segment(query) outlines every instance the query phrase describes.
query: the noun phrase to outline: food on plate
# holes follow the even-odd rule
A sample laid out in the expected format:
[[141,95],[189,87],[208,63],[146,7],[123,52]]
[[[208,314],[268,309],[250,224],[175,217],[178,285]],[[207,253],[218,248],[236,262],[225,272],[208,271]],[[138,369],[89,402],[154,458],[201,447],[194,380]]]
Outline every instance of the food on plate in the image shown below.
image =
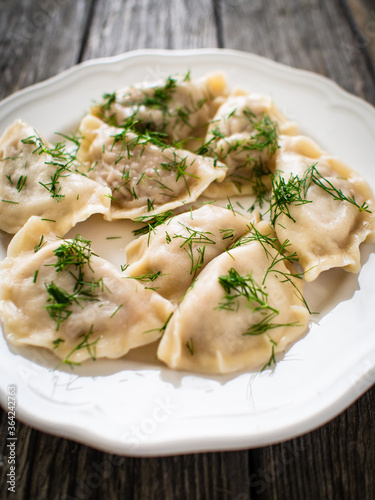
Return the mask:
[[[189,74],[169,77],[163,81],[137,84],[104,95],[102,102],[92,107],[72,135],[63,137],[71,143],[49,144],[32,127],[19,120],[0,138],[0,229],[15,234],[1,265],[0,318],[6,339],[13,344],[47,347],[64,363],[72,367],[88,359],[121,357],[130,350],[157,341],[157,357],[170,368],[216,374],[273,367],[277,356],[308,331],[311,310],[303,292],[323,272],[336,267],[356,273],[360,270],[360,244],[375,239],[374,197],[366,181],[339,160],[324,151],[282,114],[269,96],[240,89],[229,90],[223,75],[216,74],[193,80]],[[116,227],[120,234],[106,239],[125,237],[120,268],[94,252],[95,245],[79,231],[68,237],[67,231],[93,214],[102,214],[107,227]],[[89,226],[95,233],[98,219],[91,219]]]
[[[125,249],[127,262],[129,266],[125,271],[126,276],[137,277],[149,286],[155,289],[160,295],[177,304],[184,294],[205,266],[214,258],[222,253],[249,230],[250,220],[239,214],[234,213],[230,208],[222,208],[208,204],[198,209],[174,216],[170,215],[162,224],[148,229],[147,233],[134,240]],[[257,220],[257,214],[254,214],[254,220]]]
[[199,275],[194,285],[185,296],[169,322],[158,347],[158,357],[172,368],[190,370],[209,373],[226,373],[248,369],[261,368],[271,363],[277,353],[284,351],[288,344],[301,336],[307,329],[309,321],[309,312],[302,298],[302,280],[297,277],[289,258],[289,254],[283,255],[283,246],[279,246],[271,227],[263,221],[254,225],[251,232],[231,248],[211,261]]
[[205,141],[198,151],[206,155],[213,157],[227,165],[228,169],[225,181],[220,183],[214,183],[207,188],[206,195],[215,198],[230,195],[251,193],[260,199],[266,195],[270,188],[270,176],[274,170],[274,160],[278,145],[279,134],[295,135],[298,130],[296,124],[288,120],[277,108],[269,96],[256,93],[249,93],[239,89],[227,98],[220,107],[209,126]]
[[310,138],[298,135],[293,137],[282,137],[276,157],[276,172],[274,176],[271,203],[271,220],[280,241],[288,238],[291,251],[296,252],[299,263],[305,271],[304,277],[308,281],[312,281],[318,277],[321,272],[334,267],[340,267],[352,272],[358,272],[360,268],[360,244],[366,240],[373,240],[375,235],[374,199],[369,185],[355,172],[338,160],[320,149]]
[[132,127],[116,128],[91,115],[87,115],[82,122],[79,130],[83,137],[77,157],[85,165],[89,177],[111,189],[111,204],[110,219],[125,218],[134,219],[142,215],[158,213],[185,205],[197,199],[211,182],[224,179],[227,168],[224,164],[215,163],[213,159],[196,155],[188,151],[165,145],[158,137],[151,133],[139,133],[134,131]]
[[53,351],[65,364],[74,365],[88,359],[121,357],[131,349],[153,342],[159,338],[173,309],[172,305],[153,290],[147,289],[135,280],[124,280],[119,270],[111,263],[97,256],[91,249],[91,242],[79,236],[68,240],[54,237],[52,226],[47,229],[37,217],[32,217],[10,244],[7,257],[2,263],[2,283],[0,295],[0,311],[4,333],[8,341],[16,345],[32,345],[46,348]]
[[76,147],[71,150],[63,143],[52,145],[41,137],[34,128],[19,119],[5,131],[0,140],[0,229],[9,233],[13,234],[23,227],[31,215],[37,216],[55,221],[55,229],[57,233],[64,234],[77,223],[86,219],[94,213],[106,214],[109,210],[110,204],[110,190],[80,173],[77,169],[75,154]]
[[226,80],[222,73],[214,73],[198,79],[192,79],[188,71],[184,76],[170,76],[155,82],[143,82],[109,93],[104,94],[102,103],[93,107],[92,112],[111,125],[122,126],[130,122],[135,123],[138,132],[152,130],[168,143],[187,142],[203,136],[211,119],[228,92]]

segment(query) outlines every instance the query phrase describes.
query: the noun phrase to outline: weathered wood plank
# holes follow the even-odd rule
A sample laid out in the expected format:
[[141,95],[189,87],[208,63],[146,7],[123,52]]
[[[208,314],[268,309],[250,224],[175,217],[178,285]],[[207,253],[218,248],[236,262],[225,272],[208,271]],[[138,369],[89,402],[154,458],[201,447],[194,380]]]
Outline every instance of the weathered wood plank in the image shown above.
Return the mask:
[[299,438],[277,445],[252,451],[258,463],[258,468],[249,479],[253,497],[263,500],[278,499],[298,500],[302,498],[309,500],[322,499],[332,500],[357,498],[372,499],[375,494],[375,477],[374,473],[375,453],[375,421],[371,413],[375,400],[375,388],[369,391],[357,402],[337,418],[317,430]]
[[[159,458],[132,458],[103,453],[92,448],[34,430],[18,422],[17,429],[17,444],[16,481],[18,498],[38,498],[38,500],[85,499],[117,499],[120,491],[123,498],[157,500],[161,498],[168,500],[195,500],[200,497],[215,500],[238,498],[242,500],[248,494],[249,482],[247,452],[208,453]],[[8,456],[7,448],[6,431],[0,437],[0,460],[3,464],[0,468],[0,484],[5,485],[8,468],[5,463]],[[6,429],[5,411],[0,410],[1,429]]]
[[287,0],[267,1],[257,0],[250,2],[243,0],[221,0],[221,7],[224,43],[226,48],[232,48],[253,52],[289,65],[319,73],[331,78],[347,90],[375,103],[375,93],[374,76],[369,69],[366,47],[360,48],[355,47],[355,35],[347,17],[347,13],[340,0],[321,2],[317,0]]
[[353,57],[362,53],[366,55],[370,72],[374,75],[375,55],[375,3],[371,0],[342,0],[343,8],[347,15],[348,21],[351,27],[352,33],[350,44],[351,52]]
[[89,34],[86,48],[83,55],[83,59],[88,59],[100,56],[108,56],[131,50],[145,48],[156,48],[175,49],[217,46],[217,37],[213,5],[211,1],[197,2],[185,0],[162,0],[155,2],[148,0],[129,0],[125,2],[121,0],[110,1],[98,0],[95,10],[93,21]]
[[76,63],[79,58],[82,39],[84,35],[87,18],[92,0],[41,0],[37,2],[30,0],[6,0],[1,2],[0,29],[0,72],[1,76],[0,93],[0,100],[14,91],[52,76]]

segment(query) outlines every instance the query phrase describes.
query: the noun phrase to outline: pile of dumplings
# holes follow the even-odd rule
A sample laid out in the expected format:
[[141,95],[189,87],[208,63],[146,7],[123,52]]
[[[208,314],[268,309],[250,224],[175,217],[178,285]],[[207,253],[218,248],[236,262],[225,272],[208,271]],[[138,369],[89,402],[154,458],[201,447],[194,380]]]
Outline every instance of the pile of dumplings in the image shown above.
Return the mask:
[[[339,160],[322,150],[313,140],[300,134],[297,125],[285,118],[268,96],[228,87],[224,74],[210,74],[194,80],[189,73],[158,82],[137,84],[103,95],[102,102],[94,105],[71,136],[63,136],[62,142],[50,144],[30,125],[19,119],[0,137],[0,229],[13,235],[5,260],[1,263],[0,320],[7,342],[50,349],[64,365],[74,366],[91,359],[124,357],[131,349],[157,342],[157,357],[170,368],[216,374],[273,367],[277,356],[308,331],[311,313],[303,293],[304,282],[312,282],[323,272],[335,267],[356,273],[360,270],[360,243],[375,239],[374,197],[366,181]],[[134,239],[125,247],[126,264],[121,269],[92,251],[91,242],[77,234],[75,238],[64,237],[75,225],[98,213],[108,221],[126,219],[134,222]]]

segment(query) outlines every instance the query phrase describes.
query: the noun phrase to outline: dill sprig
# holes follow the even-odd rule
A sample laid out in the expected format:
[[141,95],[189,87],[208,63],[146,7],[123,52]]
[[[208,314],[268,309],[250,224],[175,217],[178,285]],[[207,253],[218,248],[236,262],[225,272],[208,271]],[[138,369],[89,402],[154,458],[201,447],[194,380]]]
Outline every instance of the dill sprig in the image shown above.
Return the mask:
[[44,240],[44,235],[41,235],[39,242],[36,246],[35,244],[34,251],[35,253],[41,249],[45,244],[46,246],[46,242]]
[[70,358],[77,352],[83,349],[86,349],[91,359],[94,361],[96,360],[96,346],[101,337],[99,337],[94,340],[90,340],[94,330],[94,325],[91,325],[89,331],[85,334],[80,335],[80,339],[82,336],[82,339],[68,354],[56,368],[62,364],[65,364],[71,367],[76,366],[80,366],[82,363],[72,361]]
[[176,181],[177,183],[181,177],[183,180],[189,196],[191,195],[190,188],[188,183],[187,176],[194,179],[198,179],[200,178],[186,171],[190,165],[187,162],[187,156],[183,158],[177,156],[176,152],[173,152],[174,158],[173,160],[164,163],[160,163],[161,168],[168,171],[172,171],[176,173]]
[[299,260],[296,252],[291,253],[288,249],[291,245],[290,241],[287,238],[284,242],[280,242],[276,236],[271,236],[271,233],[265,234],[262,233],[256,228],[254,222],[249,225],[250,232],[242,237],[229,248],[231,249],[253,242],[258,242],[262,247],[270,264],[265,273],[261,284],[264,285],[269,274],[273,273],[281,277],[282,282],[289,282],[292,286],[296,295],[302,302],[310,313],[311,313],[309,306],[300,289],[295,282],[296,279],[302,279],[304,275],[304,271],[300,273],[292,272],[287,268],[286,272],[279,268],[278,264],[282,262],[293,265]]
[[286,240],[281,244],[276,236],[271,236],[271,232],[267,234],[261,233],[257,228],[255,223],[250,223],[248,226],[249,232],[243,236],[233,244],[230,248],[231,249],[253,242],[258,242],[263,248],[266,254],[267,258],[273,258],[270,249],[273,249],[277,251],[277,254],[282,255],[284,259],[291,263],[299,260],[295,251],[292,255],[287,249],[290,245],[289,240]]
[[49,284],[45,284],[46,291],[48,295],[47,303],[45,307],[49,314],[56,324],[56,331],[58,331],[61,323],[67,319],[74,311],[70,308],[76,303],[79,307],[83,308],[81,301],[99,301],[94,289],[100,287],[101,291],[103,288],[102,280],[98,281],[85,282],[83,279],[83,272],[77,277],[73,275],[76,280],[73,292],[69,292],[55,284],[53,280]]
[[279,314],[279,311],[270,305],[268,301],[268,294],[264,289],[263,284],[259,285],[253,278],[251,274],[241,275],[233,268],[230,268],[227,275],[219,276],[218,281],[225,291],[224,299],[217,308],[218,310],[237,311],[239,307],[239,298],[245,298],[247,307],[255,313],[261,312],[262,317],[258,322],[251,325],[242,335],[246,336],[248,335],[255,336],[263,334],[270,330],[281,327],[294,326],[298,326],[298,322],[284,323],[275,323],[271,321]]
[[[153,109],[163,110],[161,111],[166,114],[168,109],[167,107],[177,86],[177,79],[169,76],[163,85],[142,91],[142,96],[138,97],[134,100],[129,99],[119,98],[116,92],[103,94],[103,101],[100,107],[102,113],[105,115],[111,110],[112,105],[116,102],[120,102],[120,104],[130,107],[136,107],[130,118],[133,122],[136,120],[140,107],[143,106]],[[112,125],[119,126],[116,122],[115,118],[112,114],[109,118]],[[152,124],[143,124],[143,128],[150,129]],[[108,119],[106,116],[106,122]]]
[[145,95],[143,101],[136,103],[140,106],[141,105],[155,109],[167,110],[167,106],[171,99],[173,94],[177,87],[177,79],[172,77],[173,76],[168,76],[164,84],[164,85],[154,88],[154,91],[152,95]]
[[295,221],[290,212],[290,206],[293,205],[298,206],[313,202],[306,199],[307,190],[310,184],[305,176],[301,178],[297,175],[291,174],[287,181],[279,174],[277,174],[272,177],[272,193],[269,211],[270,211],[270,219],[271,225],[275,226],[276,221],[279,216],[283,214],[294,222]]
[[173,312],[171,312],[164,324],[159,328],[156,328],[144,331],[143,333],[148,334],[148,333],[157,332],[161,334],[164,334],[169,322],[171,319],[173,315]]
[[61,344],[65,342],[66,341],[62,338],[60,337],[52,341],[53,347],[53,349],[57,349]]
[[230,239],[231,240],[235,239],[236,237],[235,229],[229,228],[227,229],[219,229],[220,235],[221,233],[222,240]]
[[[214,236],[212,232],[208,231],[201,231],[188,226],[179,221],[179,224],[185,229],[187,234],[177,234],[173,235],[172,239],[181,239],[183,240],[180,246],[185,251],[191,262],[190,273],[193,277],[194,280],[199,271],[204,265],[205,252],[207,244],[216,244],[216,241],[212,237]],[[200,245],[202,246],[195,246]]]
[[[255,115],[250,109],[246,108],[243,111],[243,115],[247,118],[251,125],[253,131],[249,137],[241,140],[233,140],[225,136],[217,125],[210,130],[211,137],[196,151],[197,154],[213,156],[218,154],[220,159],[224,161],[232,152],[245,151],[257,151],[261,152],[265,150],[272,156],[278,149],[278,137],[277,124],[264,112],[258,120]],[[225,151],[220,147],[221,153],[217,153],[217,145],[222,139],[228,146]],[[233,114],[232,112],[229,116]]]
[[246,151],[262,151],[266,150],[271,156],[278,150],[278,136],[277,123],[272,120],[266,113],[263,113],[257,121],[256,116],[249,108],[244,108],[243,113],[252,125],[256,133],[251,135],[249,139],[245,140],[243,144],[241,144],[242,149]]
[[17,192],[18,190],[19,194],[25,185],[27,178],[27,176],[23,176],[21,175],[18,180],[16,186]]
[[[165,148],[168,137],[166,133],[168,124],[171,119],[175,119],[175,124],[182,123],[193,129],[189,119],[191,114],[202,107],[206,101],[205,99],[195,102],[191,99],[190,108],[188,105],[180,106],[170,106],[173,100],[173,96],[180,83],[190,81],[190,72],[188,71],[183,78],[178,77],[168,76],[162,84],[146,89],[140,89],[136,96],[132,98],[130,93],[120,96],[115,92],[103,94],[103,101],[100,107],[100,117],[107,123],[112,126],[123,126],[125,124],[117,123],[116,114],[110,114],[112,106],[117,102],[121,105],[131,109],[131,114],[124,123],[132,122],[131,131],[143,135],[147,135],[150,131],[153,136],[150,140],[161,139]],[[148,119],[141,119],[143,108],[162,111],[162,123],[157,125]],[[178,149],[183,148],[181,143],[168,144]],[[160,137],[156,136],[160,133]]]
[[186,342],[185,346],[191,356],[193,356],[195,351],[194,343],[194,339],[191,337],[190,337],[189,341]]
[[130,117],[120,128],[122,128],[121,132],[113,135],[113,143],[111,149],[118,143],[121,142],[121,154],[117,162],[124,158],[123,153],[126,152],[127,158],[131,158],[131,152],[137,147],[142,147],[142,150],[140,154],[142,156],[144,149],[147,144],[151,144],[157,146],[163,150],[169,147],[166,143],[167,135],[163,132],[146,129],[142,132],[138,131],[137,128],[139,121]]
[[74,285],[72,290],[67,290],[57,285],[53,280],[47,284],[45,282],[45,288],[48,295],[46,309],[51,318],[56,322],[56,331],[59,330],[60,324],[69,318],[73,311],[72,307],[75,304],[82,308],[82,302],[99,300],[97,293],[98,289],[103,291],[104,287],[104,283],[102,278],[96,281],[92,277],[91,281],[86,281],[84,268],[86,265],[92,270],[90,263],[91,256],[95,255],[91,250],[91,242],[78,235],[71,241],[65,241],[53,251],[57,259],[55,263],[49,265],[54,267],[57,274],[66,271],[74,280]]
[[176,215],[170,210],[168,211],[162,212],[158,214],[152,215],[140,216],[134,219],[134,222],[146,223],[144,226],[133,231],[134,236],[145,235],[143,234],[148,234],[150,239],[151,232],[154,232],[159,225],[163,224]]
[[204,245],[201,247],[193,248],[193,244],[190,240],[187,245],[184,249],[189,258],[191,262],[190,272],[193,280],[197,276],[198,272],[204,265],[204,260],[206,245]]
[[273,191],[269,210],[271,223],[274,226],[278,217],[283,214],[294,222],[296,222],[290,212],[291,205],[297,206],[314,202],[307,199],[307,192],[311,185],[313,184],[322,189],[335,200],[343,202],[344,201],[358,208],[360,212],[364,211],[370,213],[369,207],[364,201],[360,206],[356,201],[354,195],[350,196],[346,196],[341,189],[336,188],[333,183],[323,176],[321,174],[316,167],[318,162],[307,168],[302,177],[297,175],[291,174],[288,180],[284,179],[279,172],[274,175],[272,179],[272,189]]
[[183,242],[179,247],[183,247],[190,243],[197,243],[214,244],[217,242],[213,238],[214,234],[209,231],[202,231],[188,226],[180,221],[177,222],[186,230],[186,235],[181,234],[177,234],[173,235],[172,239],[179,238],[183,240]]
[[219,305],[218,309],[223,310],[237,311],[239,307],[239,298],[244,297],[247,301],[247,306],[255,312],[262,310],[267,310],[278,315],[279,311],[271,307],[268,303],[268,294],[263,289],[263,288],[256,283],[251,274],[248,274],[244,276],[240,275],[234,268],[230,268],[227,275],[219,276],[218,281],[225,291],[224,300]]
[[[32,152],[32,154],[42,155],[43,154],[50,156],[51,160],[43,162],[47,165],[53,166],[56,169],[50,177],[50,182],[44,183],[40,182],[38,183],[50,192],[51,197],[59,201],[65,197],[65,195],[61,193],[61,187],[59,182],[60,178],[71,174],[72,170],[71,169],[76,158],[76,153],[78,146],[74,152],[67,151],[65,144],[60,142],[51,147],[46,146],[40,137],[35,131],[35,135],[30,136],[21,140],[23,144],[35,146],[35,148]],[[79,145],[78,138],[76,138],[72,141]],[[21,189],[24,185],[23,182]]]
[[340,201],[345,201],[349,203],[358,208],[360,212],[364,211],[371,214],[369,207],[364,201],[360,206],[356,201],[354,195],[350,196],[346,196],[341,189],[336,188],[331,182],[320,174],[316,167],[316,163],[307,169],[305,176],[307,180],[307,184],[309,178],[311,179],[310,183],[313,183],[325,191],[325,192],[333,197],[333,199]]
[[153,282],[161,276],[163,276],[160,271],[154,272],[150,271],[142,275],[132,276],[125,276],[125,278],[132,279],[134,279],[143,283],[146,283]]
[[275,349],[277,346],[277,342],[270,338],[269,339],[271,346],[271,354],[269,359],[267,363],[264,365],[260,371],[263,372],[266,368],[270,367],[275,364],[276,364]]
[[101,107],[102,111],[107,110],[105,111],[109,111],[112,105],[116,102],[117,97],[115,92],[112,93],[104,93],[102,97],[104,100],[101,105]]
[[72,265],[76,267],[81,267],[86,264],[90,266],[90,260],[92,255],[97,255],[91,251],[91,241],[84,238],[80,235],[78,235],[72,240],[65,240],[59,247],[54,250],[54,253],[57,258],[56,263],[52,264],[54,266],[57,273],[63,271],[67,266]]
[[[254,203],[252,205],[248,210],[252,212],[257,204],[261,209],[264,203],[270,201],[271,190],[264,180],[269,178],[272,172],[268,165],[268,163],[263,161],[261,157],[255,159],[248,156],[246,164],[236,170],[228,176],[228,180],[232,180],[237,186],[240,193],[241,191],[243,183],[250,184],[252,188],[252,192],[255,197]],[[250,173],[241,173],[242,168],[247,166],[251,167]]]

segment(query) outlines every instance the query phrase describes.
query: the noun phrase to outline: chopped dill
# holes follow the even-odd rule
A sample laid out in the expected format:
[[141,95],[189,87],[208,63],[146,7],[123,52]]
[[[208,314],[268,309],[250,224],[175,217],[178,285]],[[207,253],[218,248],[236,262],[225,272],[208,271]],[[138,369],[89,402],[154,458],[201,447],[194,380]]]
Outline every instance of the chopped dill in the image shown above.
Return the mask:
[[171,312],[164,324],[159,328],[156,328],[144,331],[143,333],[145,334],[155,332],[159,332],[160,334],[164,334],[169,322],[173,315],[173,312]]
[[20,176],[17,182],[16,188],[19,194],[25,185],[27,178],[27,176]]
[[200,179],[198,177],[190,173],[186,172],[186,171],[190,165],[187,164],[187,156],[181,159],[177,155],[174,151],[174,160],[170,161],[166,163],[160,163],[161,168],[168,171],[172,171],[176,172],[176,182],[178,182],[180,178],[183,178],[188,194],[191,195],[189,185],[186,176],[196,179]]
[[155,280],[161,276],[162,276],[161,271],[158,271],[154,273],[151,271],[149,271],[149,272],[142,275],[134,276],[126,276],[126,278],[133,279],[137,280],[138,281],[146,283],[150,282],[154,282]]
[[262,317],[258,322],[251,325],[242,335],[247,336],[247,335],[254,336],[260,335],[272,329],[288,326],[298,326],[298,322],[286,323],[275,323],[271,321],[279,314],[279,311],[271,306],[268,301],[268,295],[263,286],[256,283],[251,274],[241,276],[234,268],[230,268],[227,275],[219,276],[218,281],[225,291],[224,299],[217,308],[218,310],[237,311],[239,307],[239,298],[246,298],[246,304],[254,313],[258,312],[262,313]]
[[54,349],[58,348],[61,344],[65,342],[66,341],[62,338],[60,337],[52,341],[53,346],[53,350]]
[[290,212],[290,205],[297,206],[313,202],[307,199],[307,192],[311,185],[313,184],[320,188],[332,197],[334,200],[347,202],[358,208],[360,212],[364,211],[370,213],[369,207],[364,201],[360,206],[356,201],[354,196],[346,196],[341,189],[336,188],[328,179],[322,176],[316,167],[316,163],[307,168],[302,177],[291,174],[287,181],[282,177],[280,173],[276,173],[272,179],[272,184],[273,192],[270,205],[270,216],[271,224],[274,226],[278,217],[283,214],[294,222],[296,222]]
[[44,236],[42,235],[41,235],[39,243],[36,246],[35,244],[34,251],[35,253],[41,249],[46,243],[44,240]]
[[185,346],[190,354],[191,355],[193,356],[195,351],[194,344],[194,340],[191,336],[188,342],[186,342]]
[[48,295],[46,309],[51,318],[56,322],[56,330],[59,330],[60,324],[69,318],[73,311],[72,308],[74,304],[82,308],[82,302],[89,301],[98,301],[97,290],[103,291],[104,287],[103,279],[101,278],[96,281],[92,278],[91,281],[86,281],[85,278],[84,266],[87,265],[92,272],[90,262],[91,256],[95,255],[91,250],[91,242],[78,235],[72,241],[65,241],[53,251],[58,260],[53,264],[47,264],[54,267],[57,274],[67,271],[74,280],[74,285],[72,291],[68,291],[57,285],[53,280],[48,284],[45,283],[45,288]]
[[[288,239],[281,243],[279,241],[276,236],[271,236],[271,234],[263,234],[256,228],[254,222],[249,225],[250,232],[242,237],[229,248],[232,249],[253,242],[258,242],[262,247],[265,252],[267,258],[271,261],[269,266],[265,273],[261,284],[264,285],[269,274],[274,273],[281,277],[283,282],[288,282],[293,286],[295,294],[303,303],[309,312],[311,313],[310,309],[301,291],[295,283],[295,279],[302,279],[304,274],[305,273],[292,273],[288,268],[285,272],[277,266],[281,262],[287,262],[291,264],[298,262],[298,257],[296,252],[290,253],[288,249],[291,245]],[[272,248],[276,253],[271,251]]]
[[277,314],[280,312],[268,305],[268,294],[263,289],[263,287],[258,285],[250,274],[243,276],[238,273],[234,268],[230,268],[227,275],[219,276],[218,281],[225,291],[224,300],[219,305],[218,309],[223,310],[237,311],[239,307],[239,303],[238,299],[243,296],[247,301],[247,306],[255,312],[261,310],[266,310]]
[[99,337],[91,342],[90,339],[93,333],[93,326],[92,324],[89,330],[86,334],[80,335],[80,339],[82,336],[82,341],[77,344],[68,354],[56,368],[62,363],[67,365],[71,367],[76,366],[80,366],[82,363],[75,362],[70,359],[73,354],[83,349],[86,349],[91,359],[94,361],[96,360],[96,345],[101,337]]
[[111,315],[110,318],[113,318],[118,311],[123,307],[123,304],[120,304]]
[[269,338],[271,345],[271,354],[268,362],[262,367],[261,372],[263,372],[266,368],[270,367],[274,364],[276,364],[275,349],[276,346],[277,348],[277,341],[276,343],[273,339]]
[[50,177],[50,182],[44,183],[40,182],[38,183],[50,192],[51,197],[59,201],[65,197],[65,195],[61,193],[61,187],[59,182],[60,178],[71,174],[72,170],[71,169],[76,158],[76,154],[79,144],[79,140],[74,136],[73,142],[75,142],[77,146],[76,150],[72,152],[67,151],[64,143],[57,143],[51,147],[46,146],[40,136],[35,131],[35,135],[20,140],[23,144],[35,146],[35,148],[31,153],[40,155],[45,154],[51,157],[51,160],[45,161],[44,164],[53,166],[56,169]]
[[139,216],[133,220],[136,222],[144,223],[146,224],[142,227],[133,231],[134,236],[144,235],[145,234],[149,234],[149,237],[156,227],[166,222],[170,219],[175,215],[171,210],[154,215]]

